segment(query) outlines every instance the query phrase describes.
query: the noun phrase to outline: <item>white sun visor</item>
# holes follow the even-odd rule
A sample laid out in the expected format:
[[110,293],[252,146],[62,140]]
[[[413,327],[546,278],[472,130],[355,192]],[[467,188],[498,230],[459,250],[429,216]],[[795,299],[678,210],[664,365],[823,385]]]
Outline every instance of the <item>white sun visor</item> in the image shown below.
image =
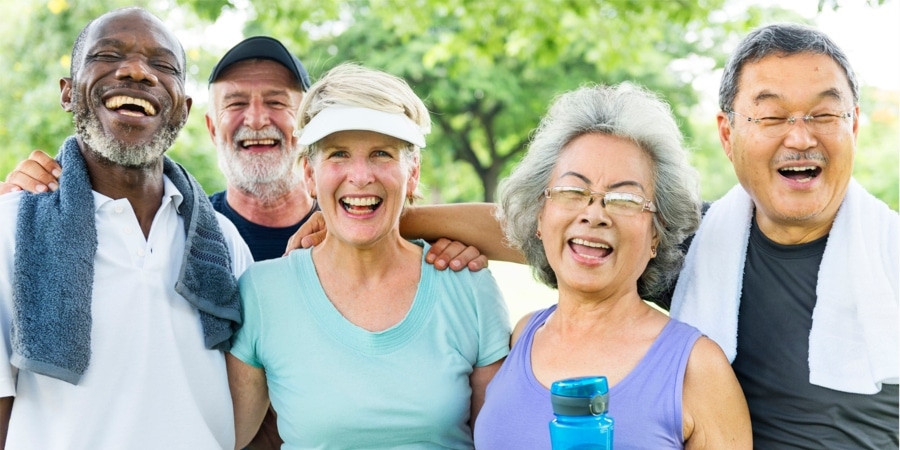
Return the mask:
[[419,126],[403,113],[390,113],[367,108],[343,106],[331,106],[321,111],[302,129],[294,132],[295,136],[299,137],[299,143],[303,145],[310,145],[335,132],[354,130],[371,131],[394,137],[410,143],[424,149],[426,143],[424,135]]

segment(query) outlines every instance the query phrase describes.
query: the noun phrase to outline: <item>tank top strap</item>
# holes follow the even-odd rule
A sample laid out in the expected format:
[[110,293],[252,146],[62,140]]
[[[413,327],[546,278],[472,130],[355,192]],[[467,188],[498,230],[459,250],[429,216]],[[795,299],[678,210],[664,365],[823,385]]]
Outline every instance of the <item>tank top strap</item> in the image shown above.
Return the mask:
[[550,392],[535,379],[531,365],[531,354],[534,334],[546,321],[549,316],[556,310],[557,306],[555,304],[545,309],[536,311],[531,316],[522,331],[516,342],[512,347],[505,363],[506,364],[514,364],[515,370],[522,375],[532,388],[539,392]]

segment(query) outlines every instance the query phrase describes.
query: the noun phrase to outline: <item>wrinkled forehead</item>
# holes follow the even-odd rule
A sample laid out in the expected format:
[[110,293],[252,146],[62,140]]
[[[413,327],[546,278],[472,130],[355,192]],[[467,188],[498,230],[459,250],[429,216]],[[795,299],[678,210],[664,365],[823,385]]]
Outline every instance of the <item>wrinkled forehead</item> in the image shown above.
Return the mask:
[[283,93],[297,94],[301,96],[303,92],[299,82],[287,67],[276,61],[270,59],[256,58],[250,58],[232,64],[223,70],[216,80],[209,85],[211,89],[224,92],[235,90],[245,90],[255,86],[260,89],[264,94]]
[[788,55],[770,55],[755,61],[749,61],[743,65],[738,81],[738,88],[736,100],[753,104],[807,102],[852,105],[853,95],[850,82],[840,65],[833,59],[827,55],[812,53],[799,53]]
[[181,45],[179,40],[165,25],[161,20],[149,12],[139,9],[127,9],[108,13],[100,17],[92,23],[86,36],[85,45],[86,49],[101,45],[140,40],[155,53],[167,53],[176,57],[181,66],[183,63]]

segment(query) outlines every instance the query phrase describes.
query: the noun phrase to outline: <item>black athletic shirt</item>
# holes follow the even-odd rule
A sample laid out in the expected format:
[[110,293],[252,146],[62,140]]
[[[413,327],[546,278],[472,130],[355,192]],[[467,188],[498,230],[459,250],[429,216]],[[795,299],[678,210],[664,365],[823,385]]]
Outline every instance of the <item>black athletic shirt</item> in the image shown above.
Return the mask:
[[771,241],[760,232],[754,219],[749,239],[739,314],[737,356],[732,365],[749,404],[753,429],[754,447],[760,449],[898,449],[898,385],[884,384],[881,392],[873,395],[851,394],[809,384],[808,348],[819,268],[828,236],[806,244],[786,246]]
[[249,247],[255,261],[267,260],[281,257],[284,253],[288,240],[309,218],[319,207],[315,203],[312,208],[299,223],[286,227],[267,227],[253,223],[241,216],[228,205],[225,191],[221,191],[210,196],[209,198],[215,210],[222,214],[235,225],[239,233]]

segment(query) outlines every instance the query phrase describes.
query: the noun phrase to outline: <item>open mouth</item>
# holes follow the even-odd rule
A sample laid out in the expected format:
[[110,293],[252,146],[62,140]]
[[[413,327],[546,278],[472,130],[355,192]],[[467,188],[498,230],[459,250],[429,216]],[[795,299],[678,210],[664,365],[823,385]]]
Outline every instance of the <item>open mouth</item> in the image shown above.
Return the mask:
[[107,99],[105,103],[105,107],[120,114],[138,117],[151,117],[157,114],[156,108],[147,100],[126,96],[119,95]]
[[603,243],[590,241],[579,238],[574,238],[568,241],[568,244],[571,250],[578,255],[586,258],[597,259],[601,259],[607,257],[612,254],[613,250],[611,246]]
[[248,150],[260,147],[264,147],[269,148],[280,144],[280,141],[270,138],[264,139],[250,139],[238,141],[240,146],[243,150]]
[[799,182],[807,182],[813,180],[821,174],[822,169],[817,166],[798,166],[796,167],[789,167],[778,169],[779,174],[786,178]]
[[344,210],[351,214],[361,215],[370,214],[377,210],[383,202],[383,200],[377,197],[371,196],[373,197],[345,197],[340,199],[340,203]]

